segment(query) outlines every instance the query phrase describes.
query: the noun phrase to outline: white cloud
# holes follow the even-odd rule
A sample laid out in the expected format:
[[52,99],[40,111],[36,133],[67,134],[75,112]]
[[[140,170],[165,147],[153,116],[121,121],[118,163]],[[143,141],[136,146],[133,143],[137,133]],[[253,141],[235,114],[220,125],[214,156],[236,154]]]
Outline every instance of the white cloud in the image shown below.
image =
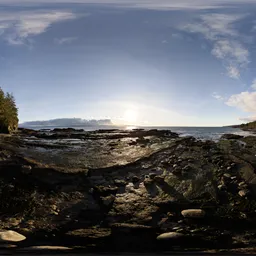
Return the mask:
[[248,57],[249,57],[249,53],[247,49],[246,49],[238,42],[230,40],[225,39],[225,40],[217,40],[212,51],[212,54],[218,58],[221,59],[225,60],[226,59],[233,61],[242,66],[246,66],[249,62]]
[[184,28],[189,31],[195,33],[202,33],[207,39],[212,40],[216,40],[221,36],[225,36],[229,35],[231,36],[235,36],[237,35],[237,31],[232,27],[233,22],[237,21],[243,17],[242,15],[231,15],[214,13],[214,14],[201,15],[200,18],[200,22],[197,23],[187,24]]
[[251,122],[256,120],[256,115],[254,116],[244,117],[240,117],[239,120],[247,122]]
[[235,107],[243,111],[256,114],[256,92],[250,92],[247,91],[243,92],[239,93],[241,94],[236,94],[231,96],[226,103],[229,106]]
[[256,90],[256,79],[254,79],[252,83],[251,88],[254,90]]
[[45,32],[53,23],[59,22],[75,18],[76,17],[72,12],[66,11],[35,11],[31,12],[13,12],[9,13],[3,12],[0,13],[0,36],[4,38],[9,44],[16,45],[24,44],[28,42],[29,37],[38,35]]
[[66,37],[62,38],[55,38],[54,41],[55,44],[59,44],[59,45],[72,43],[72,42],[77,40],[77,37]]
[[182,28],[182,29],[191,33],[197,33],[202,34],[205,38],[213,43],[213,47],[211,52],[213,56],[221,60],[222,60],[227,72],[227,75],[232,78],[239,79],[241,70],[247,66],[249,62],[249,51],[245,47],[240,41],[243,38],[235,28],[234,24],[246,16],[245,15],[223,14],[208,14],[200,16],[200,21],[196,23],[188,24]]
[[226,67],[227,73],[228,76],[235,79],[239,79],[240,77],[240,72],[238,68],[234,66],[230,66],[232,65]]
[[[227,101],[226,104],[229,106],[235,107],[238,109],[248,113],[252,113],[252,115],[248,117],[244,117],[240,118],[240,120],[250,122],[248,121],[252,121],[256,120],[256,93],[255,91],[249,92],[251,91],[245,91],[238,94],[232,95],[230,97]],[[254,90],[256,90],[256,80],[255,78],[252,82],[251,88]]]
[[216,92],[213,92],[212,95],[212,97],[220,101],[224,100],[224,97],[223,97]]

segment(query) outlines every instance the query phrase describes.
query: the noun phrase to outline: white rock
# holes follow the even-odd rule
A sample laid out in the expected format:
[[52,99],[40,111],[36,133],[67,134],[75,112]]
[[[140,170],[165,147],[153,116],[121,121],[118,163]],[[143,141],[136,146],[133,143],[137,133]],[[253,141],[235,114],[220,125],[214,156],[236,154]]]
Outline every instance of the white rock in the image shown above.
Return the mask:
[[53,204],[55,205],[52,205],[51,207],[53,211],[57,211],[57,205]]
[[220,185],[218,185],[218,189],[221,190],[225,190],[226,188],[226,186],[222,184]]
[[158,240],[166,240],[177,239],[185,236],[183,235],[185,234],[183,234],[176,232],[167,232],[169,233],[164,233],[158,236],[157,239]]
[[242,189],[244,190],[240,190],[238,193],[241,197],[245,197],[249,195],[250,191],[246,189]]
[[184,210],[180,213],[184,216],[182,217],[189,218],[203,218],[205,215],[205,211],[201,209],[186,209],[188,210]]
[[243,187],[247,185],[246,184],[243,180],[243,182],[240,182],[238,185],[239,187]]
[[26,239],[26,237],[14,231],[10,230],[6,231],[4,231],[0,232],[0,241],[7,242],[17,242],[22,241]]

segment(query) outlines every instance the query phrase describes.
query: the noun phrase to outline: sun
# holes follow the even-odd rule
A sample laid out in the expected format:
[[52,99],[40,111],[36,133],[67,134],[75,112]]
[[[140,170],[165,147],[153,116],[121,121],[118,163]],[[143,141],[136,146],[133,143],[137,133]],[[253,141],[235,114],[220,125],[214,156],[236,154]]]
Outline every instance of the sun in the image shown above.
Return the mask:
[[129,109],[130,110],[126,110],[125,114],[124,112],[123,120],[128,124],[135,124],[137,120],[138,114],[135,110]]

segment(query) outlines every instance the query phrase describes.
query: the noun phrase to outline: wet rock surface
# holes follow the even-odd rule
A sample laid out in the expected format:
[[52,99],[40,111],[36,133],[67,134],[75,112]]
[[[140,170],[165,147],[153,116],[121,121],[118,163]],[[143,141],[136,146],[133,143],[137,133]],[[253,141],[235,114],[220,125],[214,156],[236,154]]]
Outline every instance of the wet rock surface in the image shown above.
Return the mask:
[[189,250],[253,248],[256,244],[256,177],[255,173],[256,161],[256,137],[223,138],[219,142],[194,140],[191,136],[181,138],[169,131],[145,130],[123,131],[116,130],[88,132],[71,129],[48,131],[36,131],[23,129],[13,136],[0,136],[0,232],[14,232],[25,239],[8,241],[18,248],[65,248],[82,249],[86,251],[134,251],[151,251]]

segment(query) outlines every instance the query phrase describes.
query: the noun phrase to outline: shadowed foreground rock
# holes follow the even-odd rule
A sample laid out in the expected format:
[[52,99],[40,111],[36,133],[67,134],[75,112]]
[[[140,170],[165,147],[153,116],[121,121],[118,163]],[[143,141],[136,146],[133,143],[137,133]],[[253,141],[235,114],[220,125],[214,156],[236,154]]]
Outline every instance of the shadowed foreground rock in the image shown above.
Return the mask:
[[254,136],[222,139],[217,143],[210,141],[198,141],[191,137],[180,138],[169,131],[150,130],[120,131],[116,130],[92,132],[77,131],[72,129],[49,131],[23,130],[12,136],[0,136],[0,230],[0,235],[9,230],[17,232],[26,238],[9,242],[19,248],[27,248],[33,246],[37,248],[58,248],[69,248],[94,252],[126,252],[155,252],[175,250],[187,250],[230,249],[252,247],[256,245],[255,237],[256,233],[256,177],[254,172],[256,165],[256,140]]

